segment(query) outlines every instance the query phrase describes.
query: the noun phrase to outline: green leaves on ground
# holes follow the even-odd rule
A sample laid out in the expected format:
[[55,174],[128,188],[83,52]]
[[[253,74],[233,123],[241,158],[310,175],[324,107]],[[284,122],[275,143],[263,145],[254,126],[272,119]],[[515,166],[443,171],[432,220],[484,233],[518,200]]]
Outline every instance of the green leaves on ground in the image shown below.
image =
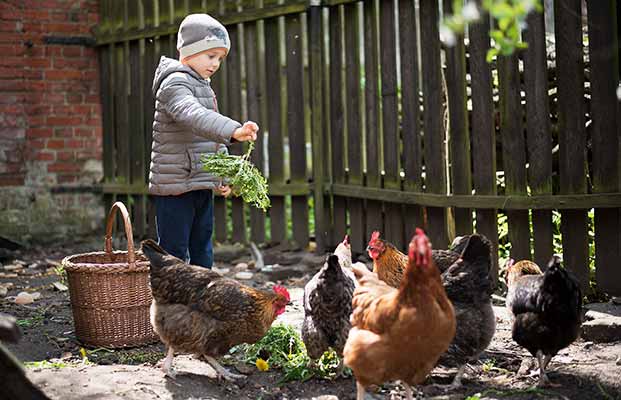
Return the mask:
[[309,366],[311,360],[307,353],[305,346],[299,334],[293,327],[288,325],[279,324],[271,327],[264,337],[256,343],[251,345],[244,344],[234,348],[232,352],[241,354],[242,360],[249,364],[255,365],[257,359],[264,359],[269,365],[270,369],[275,368],[281,369],[284,375],[280,382],[282,383],[294,380],[305,381],[313,377],[328,378],[335,377],[339,359],[334,351],[326,352],[316,363],[314,367]]
[[250,142],[247,152],[242,156],[219,153],[202,157],[203,169],[215,175],[227,180],[232,187],[232,191],[235,196],[241,196],[244,201],[252,205],[265,211],[269,208],[271,204],[268,195],[268,187],[267,180],[255,166],[249,161],[250,155],[254,147],[254,142]]

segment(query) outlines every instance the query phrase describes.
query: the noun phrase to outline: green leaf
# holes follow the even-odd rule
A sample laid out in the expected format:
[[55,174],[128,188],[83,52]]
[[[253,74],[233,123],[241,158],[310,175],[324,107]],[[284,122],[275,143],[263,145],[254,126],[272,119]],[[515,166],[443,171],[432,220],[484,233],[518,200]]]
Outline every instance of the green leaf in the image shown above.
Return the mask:
[[486,57],[486,61],[489,63],[491,63],[492,62],[494,57],[495,57],[499,54],[499,50],[496,48],[490,48],[487,53]]

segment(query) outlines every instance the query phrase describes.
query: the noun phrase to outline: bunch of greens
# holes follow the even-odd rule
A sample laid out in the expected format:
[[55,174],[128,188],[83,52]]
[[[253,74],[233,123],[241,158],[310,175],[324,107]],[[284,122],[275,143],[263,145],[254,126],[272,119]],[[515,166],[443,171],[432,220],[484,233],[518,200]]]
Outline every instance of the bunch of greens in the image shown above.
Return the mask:
[[310,360],[303,342],[299,334],[292,326],[280,324],[272,326],[263,338],[255,344],[249,345],[240,345],[233,349],[233,353],[241,353],[242,360],[249,364],[257,365],[257,360],[265,361],[270,368],[279,368],[283,371],[284,375],[280,382],[282,383],[294,380],[305,381],[313,377],[329,378],[335,376],[339,359],[334,351],[326,352],[317,362],[315,367],[309,367]]
[[221,177],[227,179],[232,187],[233,194],[236,196],[241,196],[244,201],[253,205],[265,211],[270,207],[270,200],[268,196],[268,187],[267,180],[255,166],[249,161],[250,155],[254,147],[254,142],[250,142],[248,149],[245,154],[241,156],[219,153],[202,157],[203,169]]

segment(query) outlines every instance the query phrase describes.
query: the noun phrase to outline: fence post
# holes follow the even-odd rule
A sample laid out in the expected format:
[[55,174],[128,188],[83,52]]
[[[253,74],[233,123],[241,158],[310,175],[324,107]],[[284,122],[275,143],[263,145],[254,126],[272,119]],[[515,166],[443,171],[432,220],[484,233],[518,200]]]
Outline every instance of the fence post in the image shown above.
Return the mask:
[[327,223],[324,206],[324,195],[323,190],[325,179],[325,160],[323,118],[323,68],[322,45],[323,41],[322,22],[322,8],[319,1],[310,1],[308,16],[309,44],[310,81],[311,99],[311,123],[312,145],[313,185],[316,252],[321,253],[325,252],[326,242],[326,229]]

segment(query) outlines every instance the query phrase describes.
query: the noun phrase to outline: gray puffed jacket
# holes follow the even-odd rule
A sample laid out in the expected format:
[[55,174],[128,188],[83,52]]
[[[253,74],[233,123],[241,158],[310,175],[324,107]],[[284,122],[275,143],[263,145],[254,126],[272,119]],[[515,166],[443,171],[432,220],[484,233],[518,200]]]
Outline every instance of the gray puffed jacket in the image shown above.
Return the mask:
[[153,91],[155,98],[155,108],[153,126],[153,135],[149,182],[149,193],[156,195],[177,195],[194,190],[213,189],[220,184],[221,179],[202,170],[201,156],[218,152],[227,152],[226,145],[231,143],[233,132],[240,127],[240,123],[218,113],[216,99],[210,83],[189,67],[182,64],[177,60],[162,56],[154,76]]

